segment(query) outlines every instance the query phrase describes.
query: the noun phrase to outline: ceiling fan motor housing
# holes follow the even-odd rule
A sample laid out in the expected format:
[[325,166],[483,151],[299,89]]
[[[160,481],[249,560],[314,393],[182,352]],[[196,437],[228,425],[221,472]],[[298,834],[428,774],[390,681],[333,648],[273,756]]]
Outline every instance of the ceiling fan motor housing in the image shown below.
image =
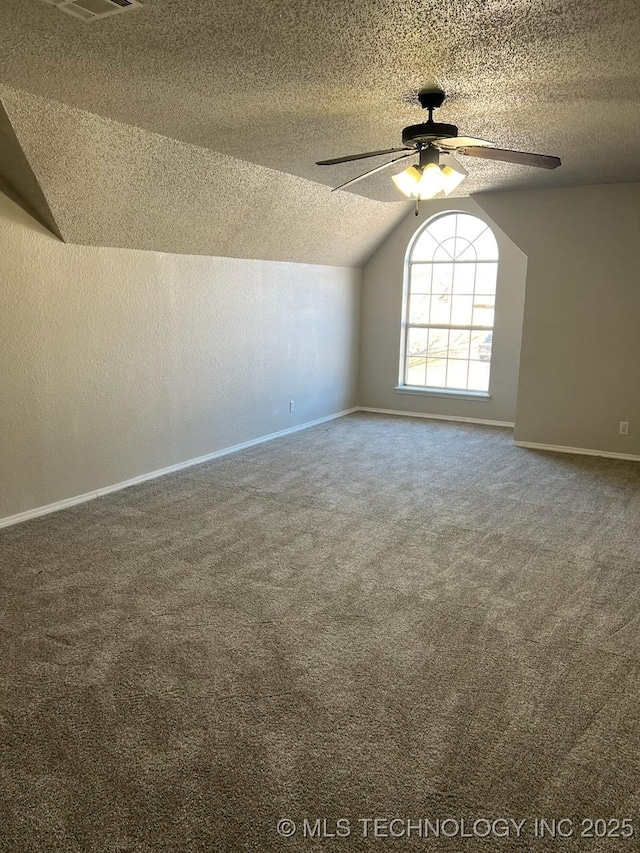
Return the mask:
[[418,148],[423,145],[431,143],[436,139],[458,137],[458,130],[457,126],[450,124],[427,121],[429,122],[409,126],[403,129],[402,134],[402,141],[404,146]]

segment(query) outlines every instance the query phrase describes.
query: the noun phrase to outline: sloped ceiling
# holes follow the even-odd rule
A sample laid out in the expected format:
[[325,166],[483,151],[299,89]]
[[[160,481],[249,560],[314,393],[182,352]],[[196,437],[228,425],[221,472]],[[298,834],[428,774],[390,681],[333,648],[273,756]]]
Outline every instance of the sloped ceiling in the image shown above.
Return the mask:
[[58,237],[62,237],[59,231],[46,199],[17,138],[7,115],[0,101],[0,190],[21,206],[33,217]]
[[[249,216],[268,217],[275,198],[278,217],[293,204],[298,211],[314,205],[318,216],[293,226],[292,237],[319,228],[326,240],[347,232],[361,255],[405,213],[386,171],[333,196],[323,189],[355,176],[377,161],[322,168],[314,165],[316,159],[399,145],[401,128],[424,119],[411,94],[425,85],[442,85],[448,97],[437,118],[457,124],[461,132],[491,139],[500,146],[560,155],[564,165],[553,172],[467,158],[463,163],[471,173],[460,189],[461,194],[508,189],[640,180],[637,133],[640,122],[640,4],[635,0],[450,0],[365,0],[357,3],[314,0],[146,0],[143,9],[90,23],[75,20],[36,0],[4,0],[0,7],[0,83],[46,100],[4,105],[27,151],[37,149],[35,106],[49,116],[48,134],[61,117],[75,144],[65,152],[87,166],[92,160],[89,148],[103,133],[129,150],[139,169],[149,162],[149,177],[135,176],[133,187],[148,183],[144,205],[151,201],[158,214],[173,203],[185,223],[173,246],[190,234],[198,245],[196,216],[184,212],[201,204],[200,183],[221,202],[200,207],[202,219],[225,221],[223,206],[242,192],[239,161],[264,167],[257,182],[270,187],[264,204],[255,198]],[[62,167],[42,152],[32,162],[54,211],[65,194],[75,192],[81,204],[86,185],[47,186]],[[115,188],[129,198],[132,169],[112,166],[103,166],[91,190],[104,193],[107,208]],[[164,243],[168,234],[148,223],[135,239]],[[64,215],[86,224],[73,226],[74,237],[89,227],[79,205]],[[181,160],[174,199],[172,182],[166,173],[177,154]],[[350,209],[364,196],[375,206]],[[203,166],[217,176],[208,185]],[[230,169],[237,178],[220,186]]]
[[[345,193],[330,195],[323,185],[252,164],[200,147],[106,119],[47,99],[0,87],[0,99],[55,218],[55,228],[65,241],[78,244],[145,249],[167,252],[359,266],[405,212],[404,204],[390,205]],[[34,207],[33,195],[25,195]]]

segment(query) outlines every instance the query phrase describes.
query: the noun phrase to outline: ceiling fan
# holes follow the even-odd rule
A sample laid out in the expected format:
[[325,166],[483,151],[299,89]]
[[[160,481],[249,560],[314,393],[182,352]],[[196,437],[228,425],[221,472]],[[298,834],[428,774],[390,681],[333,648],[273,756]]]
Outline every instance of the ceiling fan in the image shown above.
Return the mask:
[[497,148],[493,142],[459,135],[456,125],[434,122],[432,112],[443,104],[446,95],[441,90],[423,89],[417,94],[420,105],[430,113],[426,122],[405,127],[402,132],[402,147],[374,151],[318,161],[316,165],[327,166],[374,157],[408,151],[336,187],[332,191],[344,189],[406,158],[419,154],[419,163],[392,177],[398,189],[407,196],[416,200],[416,215],[418,201],[431,198],[441,191],[447,195],[455,189],[468,174],[458,161],[452,156],[452,152],[467,156],[555,170],[561,163],[560,157]]

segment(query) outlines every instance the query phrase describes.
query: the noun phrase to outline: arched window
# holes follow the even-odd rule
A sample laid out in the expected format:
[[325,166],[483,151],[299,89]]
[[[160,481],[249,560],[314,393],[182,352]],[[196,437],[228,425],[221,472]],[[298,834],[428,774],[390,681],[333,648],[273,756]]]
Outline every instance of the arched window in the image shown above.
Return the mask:
[[403,331],[400,372],[400,388],[455,392],[472,396],[487,396],[489,391],[498,259],[497,240],[488,225],[477,217],[466,213],[446,213],[429,220],[415,235],[406,256]]

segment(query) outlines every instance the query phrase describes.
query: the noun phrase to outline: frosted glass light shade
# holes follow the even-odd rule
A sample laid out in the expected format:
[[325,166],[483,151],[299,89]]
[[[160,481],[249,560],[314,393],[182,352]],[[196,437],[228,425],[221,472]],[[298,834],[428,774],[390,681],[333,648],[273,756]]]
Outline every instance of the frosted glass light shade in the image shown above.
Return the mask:
[[440,192],[448,195],[456,189],[468,174],[458,161],[448,154],[442,154],[439,166],[435,161],[422,166],[411,166],[399,174],[392,176],[392,180],[398,189],[407,197],[422,200],[431,199]]
[[435,164],[428,164],[421,171],[420,167],[412,166],[397,175],[391,176],[394,183],[403,194],[411,198],[424,199],[431,198],[443,189],[443,177],[440,168]]
[[457,188],[464,179],[465,176],[448,166],[445,166],[442,171],[444,179],[444,192],[447,196]]
[[411,166],[400,173],[391,177],[396,186],[402,193],[408,197],[416,197],[419,184],[422,176],[419,168],[415,166]]
[[440,163],[443,176],[444,192],[447,196],[456,189],[468,174],[458,160],[454,158],[451,154],[443,153],[440,157]]
[[429,199],[435,196],[436,194],[444,189],[444,178],[439,166],[434,163],[430,163],[425,166],[419,183],[417,196],[421,199]]

